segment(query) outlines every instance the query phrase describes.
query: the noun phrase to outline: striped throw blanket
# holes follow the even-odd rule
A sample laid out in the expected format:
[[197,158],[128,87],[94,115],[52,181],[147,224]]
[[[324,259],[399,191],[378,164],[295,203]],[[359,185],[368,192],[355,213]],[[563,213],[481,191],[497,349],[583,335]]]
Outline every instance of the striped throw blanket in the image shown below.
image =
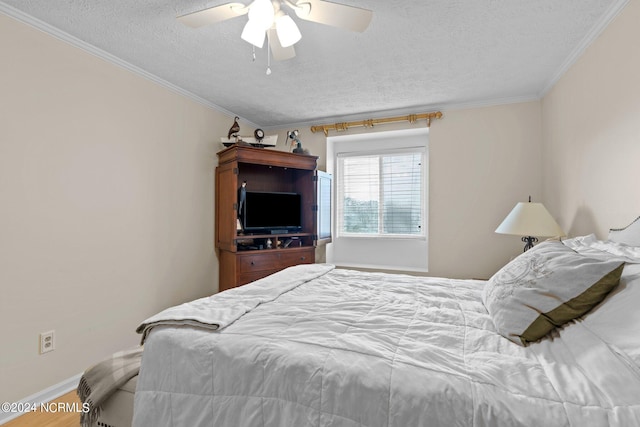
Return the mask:
[[82,403],[88,403],[89,407],[89,411],[81,413],[81,427],[88,427],[97,420],[100,414],[102,404],[120,387],[132,378],[138,375],[140,367],[143,348],[144,347],[140,346],[133,349],[118,352],[114,354],[109,358],[97,364],[86,370],[80,380],[77,393]]

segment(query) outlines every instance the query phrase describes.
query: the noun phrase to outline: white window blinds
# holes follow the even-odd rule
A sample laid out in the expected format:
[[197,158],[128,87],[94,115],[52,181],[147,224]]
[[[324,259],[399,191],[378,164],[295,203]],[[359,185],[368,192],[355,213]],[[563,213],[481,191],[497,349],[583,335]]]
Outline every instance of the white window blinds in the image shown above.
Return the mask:
[[344,236],[399,237],[424,236],[424,173],[424,149],[417,148],[395,152],[385,152],[361,154],[342,153],[338,156],[337,187],[337,206],[338,234]]

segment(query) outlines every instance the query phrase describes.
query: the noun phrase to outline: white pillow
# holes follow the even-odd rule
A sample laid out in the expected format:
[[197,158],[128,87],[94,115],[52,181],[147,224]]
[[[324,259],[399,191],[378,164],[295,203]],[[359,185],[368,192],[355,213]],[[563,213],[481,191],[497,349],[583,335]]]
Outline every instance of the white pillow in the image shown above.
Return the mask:
[[628,263],[640,263],[640,247],[630,246],[609,240],[603,241],[597,239],[593,233],[589,235],[583,236],[563,240],[562,243],[566,246],[582,254],[610,259],[614,258],[623,260]]
[[558,241],[546,241],[519,256],[500,270],[487,282],[482,295],[483,302],[492,318],[497,331],[505,337],[521,345],[538,340],[555,328],[586,313],[602,301],[613,288],[618,285],[624,262],[619,260],[600,259],[579,254]]
[[607,296],[603,302],[593,309],[589,315],[582,320],[583,324],[591,330],[616,351],[622,353],[637,366],[640,367],[640,247],[628,246],[617,242],[597,240],[593,234],[565,240],[564,244],[580,253],[605,259],[625,259],[626,264],[622,273],[619,285]]
[[601,304],[596,307],[582,320],[583,324],[616,350],[625,354],[640,368],[640,264],[626,264],[623,271],[618,287],[611,292]]

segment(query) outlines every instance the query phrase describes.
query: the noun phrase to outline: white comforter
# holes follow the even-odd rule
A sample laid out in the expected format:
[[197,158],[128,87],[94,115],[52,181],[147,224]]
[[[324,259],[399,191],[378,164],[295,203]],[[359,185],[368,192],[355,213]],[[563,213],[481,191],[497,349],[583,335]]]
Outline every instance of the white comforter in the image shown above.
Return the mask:
[[[325,427],[498,426],[640,426],[640,370],[590,332],[580,321],[571,323],[551,337],[523,348],[498,335],[480,299],[484,282],[365,273],[314,265],[298,266],[249,285],[194,303],[201,307],[205,301],[212,303],[212,322],[221,316],[219,299],[223,299],[228,312],[237,313],[232,306],[249,307],[246,312],[216,331],[191,326],[156,326],[147,337],[135,400],[134,427],[184,426],[250,427],[257,426]],[[294,276],[299,283],[292,290],[282,280]]]

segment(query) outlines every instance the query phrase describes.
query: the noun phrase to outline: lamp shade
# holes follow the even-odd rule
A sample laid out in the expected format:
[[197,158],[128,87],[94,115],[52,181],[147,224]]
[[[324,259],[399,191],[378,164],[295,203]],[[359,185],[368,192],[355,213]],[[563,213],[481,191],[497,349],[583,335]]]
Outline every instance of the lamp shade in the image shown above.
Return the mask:
[[495,233],[523,236],[536,236],[543,237],[566,236],[563,231],[547,210],[542,203],[524,202],[519,202],[498,227],[495,231]]

